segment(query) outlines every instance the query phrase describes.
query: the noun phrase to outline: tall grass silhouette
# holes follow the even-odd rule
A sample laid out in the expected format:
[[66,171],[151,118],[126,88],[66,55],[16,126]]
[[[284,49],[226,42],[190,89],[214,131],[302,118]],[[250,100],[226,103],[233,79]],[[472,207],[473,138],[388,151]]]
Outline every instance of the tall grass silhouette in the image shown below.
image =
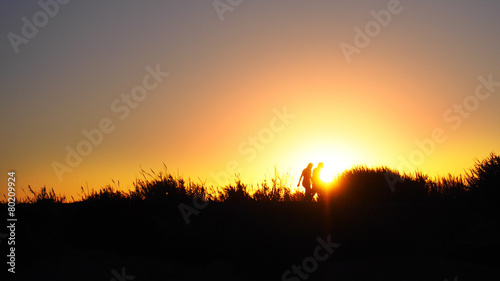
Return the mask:
[[[500,195],[500,156],[492,153],[488,157],[482,160],[476,160],[473,168],[469,169],[465,175],[449,175],[441,177],[431,178],[419,171],[411,174],[401,173],[388,167],[369,168],[365,166],[357,166],[343,172],[332,182],[325,185],[325,189],[317,199],[338,202],[415,202],[425,200],[445,200],[462,199],[468,196],[473,197],[478,200],[497,201]],[[234,183],[223,186],[207,186],[205,182],[200,180],[196,183],[190,180],[186,181],[180,176],[172,175],[164,164],[164,171],[156,172],[152,168],[149,172],[141,168],[140,177],[136,179],[131,190],[124,191],[114,182],[115,186],[107,185],[98,190],[86,190],[82,187],[79,201],[73,198],[73,202],[93,201],[140,200],[148,202],[161,202],[174,204],[191,200],[196,197],[204,201],[227,202],[238,202],[246,200],[261,202],[277,202],[304,201],[304,193],[298,189],[291,189],[290,173],[280,173],[276,168],[272,177],[264,180],[255,186],[250,186],[242,182],[238,175],[235,175]],[[35,191],[28,185],[30,193],[22,202],[27,203],[45,203],[49,202],[58,203],[66,202],[66,196],[56,194],[53,189],[42,187],[39,191]],[[394,184],[394,192],[391,192],[390,184],[387,180],[387,176],[401,180]]]
[[[141,170],[131,189],[124,191],[116,181],[97,190],[82,187],[79,199],[65,205],[66,198],[45,187],[38,191],[31,189],[26,200],[16,207],[23,222],[20,226],[20,239],[27,250],[21,255],[31,258],[26,263],[35,266],[46,259],[48,266],[37,269],[36,274],[55,274],[54,264],[61,264],[61,252],[69,257],[88,249],[113,254],[112,258],[131,255],[161,260],[156,267],[148,263],[136,268],[136,276],[150,276],[152,269],[159,273],[165,260],[202,267],[208,264],[229,263],[247,276],[247,280],[278,280],[282,273],[292,265],[301,263],[317,245],[316,238],[331,235],[341,246],[323,265],[344,264],[348,266],[336,266],[333,274],[321,273],[323,264],[311,280],[331,280],[336,275],[338,280],[362,280],[350,276],[359,276],[358,269],[364,266],[358,264],[385,256],[398,262],[409,255],[421,256],[426,260],[457,260],[486,265],[494,263],[491,258],[500,250],[498,215],[500,208],[497,202],[500,183],[500,156],[492,154],[477,162],[465,175],[431,178],[420,172],[407,174],[385,167],[373,168],[358,166],[343,172],[319,194],[316,202],[306,202],[302,190],[293,188],[288,173],[274,172],[269,178],[255,185],[244,184],[236,174],[234,182],[223,186],[211,186],[200,180],[195,182],[169,172],[166,167],[160,172]],[[195,208],[194,200],[208,201],[205,207],[190,214],[190,224],[186,222],[179,208],[181,204]],[[409,270],[399,270],[396,266],[392,275],[402,279]],[[417,274],[420,281],[426,279],[432,268]],[[170,276],[172,280],[183,280],[185,273]],[[37,277],[28,273],[22,276],[26,281]],[[392,187],[387,178],[397,179]],[[57,266],[57,271],[65,271],[65,266]],[[442,275],[436,275],[433,280],[443,280]],[[93,257],[86,257],[85,263],[92,261]],[[199,275],[195,280],[208,280]],[[407,276],[406,280],[418,280]]]

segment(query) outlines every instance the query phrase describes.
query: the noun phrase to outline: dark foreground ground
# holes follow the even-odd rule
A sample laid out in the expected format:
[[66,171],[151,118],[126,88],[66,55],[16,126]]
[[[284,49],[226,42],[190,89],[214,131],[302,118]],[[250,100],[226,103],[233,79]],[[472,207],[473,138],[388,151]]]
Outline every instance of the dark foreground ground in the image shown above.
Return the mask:
[[[189,217],[190,223],[186,224],[177,204],[123,200],[115,202],[84,202],[68,204],[22,204],[17,206],[16,249],[16,275],[8,273],[6,280],[112,280],[116,281],[141,280],[331,280],[500,280],[500,233],[499,208],[489,205],[453,202],[425,203],[346,204],[332,203],[327,207],[322,203],[290,202],[210,202],[207,207]],[[319,240],[338,244],[330,254],[322,247]],[[301,273],[283,274],[295,265],[301,267]],[[7,245],[4,241],[1,245],[3,260],[6,260]],[[321,261],[315,259],[315,253],[322,256]],[[185,202],[186,206],[192,206],[192,202]]]

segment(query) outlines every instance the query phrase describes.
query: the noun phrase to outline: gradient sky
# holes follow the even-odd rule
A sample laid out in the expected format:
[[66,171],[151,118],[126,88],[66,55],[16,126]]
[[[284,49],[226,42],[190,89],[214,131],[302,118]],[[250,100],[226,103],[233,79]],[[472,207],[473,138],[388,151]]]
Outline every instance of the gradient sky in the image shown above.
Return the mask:
[[[275,166],[281,171],[289,171],[297,179],[307,162],[325,161],[325,170],[336,172],[356,164],[383,165],[409,172],[417,169],[432,175],[459,174],[492,152],[500,153],[500,86],[479,89],[483,99],[474,98],[479,75],[500,82],[500,0],[402,1],[388,23],[372,33],[368,43],[347,59],[340,46],[344,43],[355,46],[356,26],[363,30],[375,19],[370,11],[386,10],[390,1],[283,1],[245,0],[219,16],[212,1],[70,1],[58,10],[16,54],[9,38],[10,32],[22,36],[23,16],[33,23],[33,15],[42,10],[37,1],[12,1],[2,1],[0,33],[1,75],[0,81],[1,115],[1,181],[7,183],[7,171],[16,170],[19,187],[51,187],[67,196],[76,195],[81,185],[97,189],[116,180],[126,190],[139,174],[140,167],[160,171],[164,163],[171,172],[212,184],[231,176],[236,164],[244,182],[255,183],[272,174]],[[66,166],[66,145],[74,149],[86,138],[81,131],[97,129],[102,118],[109,118],[115,128],[70,172],[64,173],[60,182],[53,167],[55,161]],[[170,74],[123,119],[111,108],[112,102],[142,84],[148,66],[154,67]],[[431,138],[434,130],[441,128],[440,143],[426,144],[427,155],[415,143]],[[285,110],[291,117],[283,122],[275,113]],[[462,116],[453,105],[460,105],[469,102]],[[1,184],[0,192],[5,195],[7,184]]]

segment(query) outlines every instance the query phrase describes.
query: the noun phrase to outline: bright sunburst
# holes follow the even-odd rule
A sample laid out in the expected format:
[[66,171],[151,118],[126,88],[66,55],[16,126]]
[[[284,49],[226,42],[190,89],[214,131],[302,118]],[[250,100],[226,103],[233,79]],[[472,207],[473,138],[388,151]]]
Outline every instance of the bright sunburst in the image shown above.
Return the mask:
[[336,176],[340,173],[352,166],[352,160],[346,153],[339,151],[335,151],[334,149],[327,147],[315,147],[313,150],[309,149],[309,151],[302,153],[300,162],[304,167],[309,163],[313,163],[313,168],[317,167],[319,162],[323,162],[324,167],[321,171],[320,178],[325,182],[329,182],[333,181]]
[[[320,177],[324,182],[329,182],[333,180],[337,173],[336,173],[334,169],[329,169],[325,168],[323,169],[322,169]],[[326,163],[325,166],[326,167]]]

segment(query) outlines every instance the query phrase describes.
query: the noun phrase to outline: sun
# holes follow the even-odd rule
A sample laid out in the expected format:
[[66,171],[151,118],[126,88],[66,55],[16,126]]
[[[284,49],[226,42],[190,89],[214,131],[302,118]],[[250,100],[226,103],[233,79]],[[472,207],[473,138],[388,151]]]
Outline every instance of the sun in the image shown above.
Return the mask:
[[329,182],[333,181],[334,177],[338,174],[337,173],[334,169],[331,169],[323,168],[320,175],[321,180],[328,183]]
[[339,174],[353,166],[352,159],[346,152],[335,150],[326,146],[319,146],[312,149],[310,149],[301,153],[299,162],[303,170],[308,163],[313,163],[313,168],[316,168],[321,161],[325,167],[321,170],[320,179],[326,183],[331,183]]
[[332,182],[337,176],[349,167],[349,163],[343,162],[343,158],[327,158],[324,160],[318,161],[318,163],[314,163],[314,167],[316,167],[319,162],[323,163],[324,167],[321,171],[320,178],[323,182],[328,183]]

